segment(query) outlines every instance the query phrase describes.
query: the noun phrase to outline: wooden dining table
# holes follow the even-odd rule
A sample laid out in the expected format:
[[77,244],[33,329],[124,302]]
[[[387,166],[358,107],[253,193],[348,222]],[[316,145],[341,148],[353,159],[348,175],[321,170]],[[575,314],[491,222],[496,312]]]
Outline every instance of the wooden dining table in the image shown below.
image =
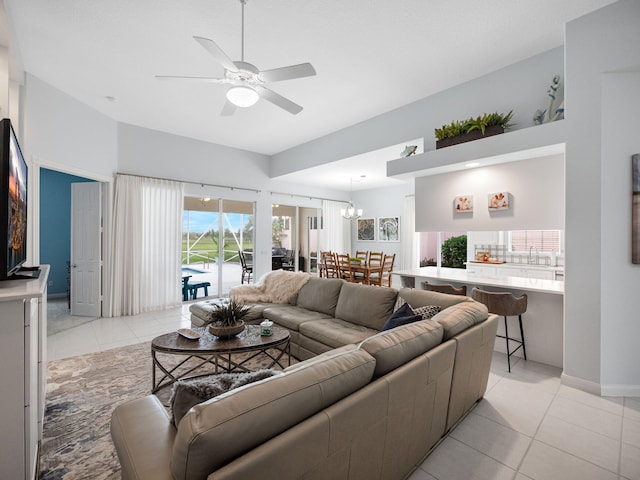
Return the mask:
[[370,285],[370,277],[372,273],[378,273],[382,274],[382,265],[376,265],[372,266],[363,262],[359,264],[357,263],[351,263],[351,273],[362,276],[362,283],[366,285]]

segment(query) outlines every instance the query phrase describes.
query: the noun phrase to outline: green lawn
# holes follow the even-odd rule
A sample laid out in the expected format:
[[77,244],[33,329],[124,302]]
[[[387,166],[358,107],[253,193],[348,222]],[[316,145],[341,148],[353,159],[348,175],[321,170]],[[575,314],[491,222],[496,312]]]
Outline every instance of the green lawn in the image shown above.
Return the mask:
[[[188,261],[186,252],[187,248],[187,242],[183,239],[182,246],[182,264],[204,262],[202,261],[213,262],[218,255],[218,244],[210,238],[202,238],[194,248],[192,245],[191,256]],[[236,242],[232,239],[225,242],[224,249],[224,257],[225,261],[230,261],[239,262]],[[243,250],[248,251],[252,250],[252,244],[248,242],[244,242]]]

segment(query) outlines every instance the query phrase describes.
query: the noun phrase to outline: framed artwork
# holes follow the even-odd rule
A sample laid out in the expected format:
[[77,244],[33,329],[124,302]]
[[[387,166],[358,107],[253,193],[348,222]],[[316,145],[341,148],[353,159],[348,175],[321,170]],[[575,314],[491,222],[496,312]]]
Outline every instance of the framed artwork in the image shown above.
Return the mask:
[[400,217],[379,217],[378,220],[378,227],[379,241],[384,242],[396,242],[400,241],[400,224],[399,226]]
[[462,195],[456,197],[454,201],[454,209],[455,213],[464,213],[473,212],[473,195]]
[[375,241],[375,219],[371,218],[372,219],[357,219],[357,237],[358,241]]
[[632,157],[632,221],[631,225],[632,229],[632,264],[640,264],[640,154],[634,154]]
[[505,210],[510,208],[510,192],[497,192],[495,193],[490,193],[488,196],[488,206],[489,210],[493,211],[498,210]]

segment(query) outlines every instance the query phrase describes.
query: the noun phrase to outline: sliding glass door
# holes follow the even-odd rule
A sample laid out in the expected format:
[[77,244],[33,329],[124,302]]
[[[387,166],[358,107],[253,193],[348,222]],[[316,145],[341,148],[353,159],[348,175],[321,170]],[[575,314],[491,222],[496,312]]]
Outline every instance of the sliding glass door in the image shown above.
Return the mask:
[[322,227],[321,208],[274,204],[272,208],[272,268],[279,268],[279,259],[281,255],[286,255],[293,259],[293,263],[296,271],[316,272],[320,231]]
[[[239,251],[245,251],[251,262],[254,243],[255,206],[254,202],[219,199],[185,197],[183,224],[183,235],[182,268],[184,281],[193,284],[208,284],[206,293],[210,296],[227,296],[231,287],[241,283],[242,268],[240,262]],[[203,286],[196,293],[198,299],[205,295],[205,290]]]

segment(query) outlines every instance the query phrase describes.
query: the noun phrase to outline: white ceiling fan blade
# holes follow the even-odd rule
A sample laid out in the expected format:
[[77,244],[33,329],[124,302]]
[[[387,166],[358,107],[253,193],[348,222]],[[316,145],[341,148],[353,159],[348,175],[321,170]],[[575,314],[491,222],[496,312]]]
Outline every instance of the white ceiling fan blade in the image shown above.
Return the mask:
[[303,110],[303,107],[272,91],[262,86],[256,86],[255,89],[261,97],[279,107],[295,115],[299,113]]
[[193,38],[206,50],[227,70],[234,72],[238,72],[237,68],[233,62],[226,54],[216,43],[209,39],[203,37],[195,36]]
[[221,112],[221,116],[230,116],[234,114],[237,109],[237,106],[232,103],[228,100],[226,100],[226,101]]
[[156,78],[162,80],[184,80],[197,82],[212,83],[219,84],[228,83],[228,80],[225,78],[199,77],[185,76],[174,76],[156,75]]
[[301,64],[278,68],[260,72],[259,76],[266,82],[274,82],[305,77],[317,75],[313,66],[309,63]]

